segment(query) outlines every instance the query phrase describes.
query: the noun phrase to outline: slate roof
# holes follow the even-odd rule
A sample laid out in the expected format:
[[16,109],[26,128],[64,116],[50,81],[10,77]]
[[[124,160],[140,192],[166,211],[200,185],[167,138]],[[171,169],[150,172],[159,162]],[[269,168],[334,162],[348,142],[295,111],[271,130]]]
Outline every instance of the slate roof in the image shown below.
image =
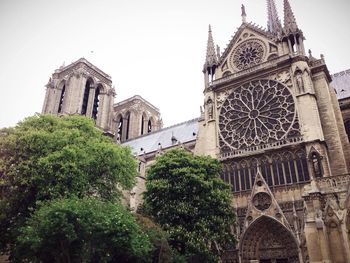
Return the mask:
[[132,151],[135,155],[139,155],[156,151],[160,148],[165,149],[179,143],[187,143],[196,140],[198,131],[198,118],[191,120],[168,127],[162,129],[145,135],[140,136],[122,143],[122,145],[126,145],[132,147]]
[[332,76],[332,80],[331,85],[336,91],[338,100],[350,97],[350,69],[348,69],[348,70],[337,73],[333,75]]

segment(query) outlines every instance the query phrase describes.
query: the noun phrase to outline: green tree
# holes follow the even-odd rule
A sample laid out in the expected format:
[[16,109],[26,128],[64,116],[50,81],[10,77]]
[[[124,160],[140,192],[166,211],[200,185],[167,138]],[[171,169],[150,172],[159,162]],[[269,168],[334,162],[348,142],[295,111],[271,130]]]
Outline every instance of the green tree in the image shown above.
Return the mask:
[[121,189],[131,189],[135,182],[137,164],[132,155],[130,149],[114,144],[111,139],[104,135],[99,129],[95,128],[93,121],[87,118],[79,116],[63,117],[56,117],[49,115],[37,115],[26,119],[15,127],[0,130],[0,187],[3,191],[3,195],[0,199],[0,251],[4,252],[13,251],[16,246],[18,231],[30,214],[43,201],[66,197],[73,197],[96,196],[103,200],[118,201],[121,197]]
[[147,235],[142,232],[131,213],[119,204],[99,200],[96,198],[85,198],[81,199],[73,198],[68,199],[60,199],[48,202],[44,204],[37,210],[33,214],[24,226],[19,229],[18,244],[15,255],[16,260],[20,262],[128,262],[150,262],[151,254],[153,247]]
[[157,158],[155,164],[150,167],[147,174],[146,191],[144,195],[145,207],[145,211],[158,223],[166,230],[169,235],[169,243],[183,255],[185,255],[190,259],[196,259],[201,262],[213,262],[217,261],[220,254],[220,250],[233,246],[235,242],[235,238],[230,231],[235,222],[235,217],[231,204],[231,194],[230,187],[219,178],[221,167],[220,163],[216,160],[208,156],[195,156],[181,149],[174,149]]

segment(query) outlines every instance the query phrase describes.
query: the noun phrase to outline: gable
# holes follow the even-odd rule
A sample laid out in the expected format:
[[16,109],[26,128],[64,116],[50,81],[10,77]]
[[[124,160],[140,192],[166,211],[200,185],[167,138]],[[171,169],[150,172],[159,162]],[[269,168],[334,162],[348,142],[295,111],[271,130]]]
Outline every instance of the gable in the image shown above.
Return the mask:
[[224,77],[238,71],[240,71],[250,67],[261,63],[278,56],[278,45],[274,37],[269,32],[250,24],[242,24],[232,39],[220,58],[217,73],[217,78]]

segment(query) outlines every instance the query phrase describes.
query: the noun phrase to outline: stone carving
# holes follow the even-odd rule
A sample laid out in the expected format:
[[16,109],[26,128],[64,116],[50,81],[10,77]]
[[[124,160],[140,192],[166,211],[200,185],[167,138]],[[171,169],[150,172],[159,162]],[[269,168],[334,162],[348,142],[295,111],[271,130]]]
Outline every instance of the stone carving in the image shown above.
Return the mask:
[[296,119],[296,111],[293,96],[286,86],[279,82],[271,80],[256,80],[236,88],[226,99],[221,108],[219,120],[220,138],[230,149],[242,149],[263,144],[271,143],[282,139],[296,137],[300,136],[298,121]]
[[209,120],[213,119],[213,107],[214,109],[213,103],[210,97],[207,101],[207,106],[208,116]]
[[267,210],[271,205],[272,201],[271,196],[268,194],[264,192],[258,192],[253,198],[253,203],[254,207],[261,211]]
[[233,66],[240,70],[242,70],[255,65],[259,64],[263,60],[265,53],[264,45],[263,42],[257,39],[252,39],[254,40],[249,40],[242,43],[233,51],[233,54],[231,58],[231,62]]
[[298,71],[296,74],[296,80],[298,91],[299,93],[303,93],[305,92],[305,88],[303,79],[303,75],[301,71]]

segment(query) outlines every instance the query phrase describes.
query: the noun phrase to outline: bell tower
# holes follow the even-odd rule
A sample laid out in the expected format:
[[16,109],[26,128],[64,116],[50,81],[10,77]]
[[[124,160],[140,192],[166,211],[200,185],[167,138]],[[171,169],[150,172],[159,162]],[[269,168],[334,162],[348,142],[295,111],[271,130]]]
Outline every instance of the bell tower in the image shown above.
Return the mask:
[[81,58],[67,66],[62,66],[53,73],[46,86],[46,93],[42,113],[49,113],[57,115],[70,115],[79,114],[84,115],[93,119],[98,127],[106,131],[111,131],[112,121],[113,104],[115,95],[115,91],[112,87],[112,82],[111,77],[85,59]]

